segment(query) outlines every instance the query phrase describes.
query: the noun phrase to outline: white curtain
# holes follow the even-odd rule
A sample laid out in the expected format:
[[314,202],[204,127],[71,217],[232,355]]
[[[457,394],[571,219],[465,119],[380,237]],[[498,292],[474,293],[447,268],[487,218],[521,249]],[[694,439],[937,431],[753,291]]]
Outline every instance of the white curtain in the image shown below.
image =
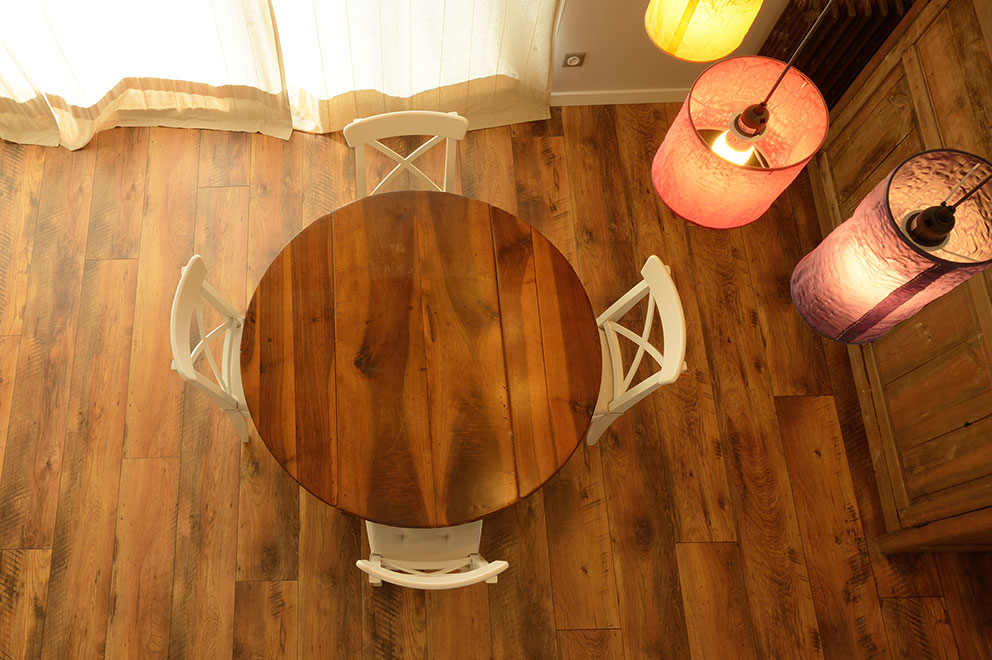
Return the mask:
[[468,118],[472,129],[548,117],[552,29],[558,0],[167,0],[16,0],[0,8],[0,137],[16,142],[82,147],[98,130],[121,125],[160,125],[251,131],[287,138],[293,128],[320,133],[338,130],[355,118],[400,109],[456,111]]

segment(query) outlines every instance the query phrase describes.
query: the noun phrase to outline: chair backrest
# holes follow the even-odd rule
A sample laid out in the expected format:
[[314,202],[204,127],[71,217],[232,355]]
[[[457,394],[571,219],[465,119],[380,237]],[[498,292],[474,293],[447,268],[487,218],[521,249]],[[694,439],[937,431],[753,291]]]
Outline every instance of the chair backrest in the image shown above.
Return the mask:
[[[643,279],[598,317],[597,322],[604,334],[610,357],[612,381],[612,394],[608,407],[609,413],[621,414],[660,386],[674,382],[685,369],[686,329],[682,304],[669,270],[656,256],[650,256],[641,270]],[[646,296],[648,300],[642,331],[639,335],[621,324],[620,320]],[[650,357],[657,364],[657,370],[635,383],[635,378],[644,356]],[[629,364],[625,366],[620,345],[621,337],[633,343],[637,350]],[[663,352],[649,341],[656,318],[662,323]]]
[[[428,111],[402,111],[382,114],[355,120],[344,128],[344,136],[348,145],[355,149],[356,163],[357,194],[360,198],[378,192],[403,170],[407,170],[440,191],[449,191],[454,175],[456,141],[462,139],[467,131],[468,121],[456,113],[447,113]],[[398,163],[369,194],[367,188],[365,165],[365,147],[366,143]],[[443,185],[439,186],[412,163],[415,160],[443,140],[445,141],[445,164]],[[407,156],[403,156],[383,144],[379,140],[402,135],[422,135],[431,137]]]
[[[193,384],[213,399],[225,410],[247,410],[240,382],[240,337],[243,320],[242,315],[206,281],[206,267],[200,255],[194,255],[183,269],[173,302],[170,321],[170,336],[173,359],[172,367],[184,380]],[[221,317],[220,324],[210,329],[206,328],[202,301],[206,301]],[[210,345],[223,337],[221,365],[218,364]],[[213,378],[196,368],[196,362],[201,356],[205,357]],[[192,323],[196,324],[198,343],[190,349],[190,332]]]
[[366,521],[371,553],[370,560],[360,560],[355,564],[369,575],[374,584],[384,581],[406,587],[432,590],[458,588],[481,582],[497,582],[496,576],[509,566],[505,561],[488,562],[479,555],[482,521],[446,528],[398,528]]

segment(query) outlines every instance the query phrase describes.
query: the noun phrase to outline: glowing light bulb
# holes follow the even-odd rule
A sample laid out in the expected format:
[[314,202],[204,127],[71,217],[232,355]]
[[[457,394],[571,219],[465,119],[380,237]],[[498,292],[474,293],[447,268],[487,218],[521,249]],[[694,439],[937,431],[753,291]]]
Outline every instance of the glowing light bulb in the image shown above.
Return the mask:
[[754,147],[749,145],[746,150],[742,151],[737,149],[730,145],[727,139],[729,131],[725,131],[717,137],[712,146],[712,151],[721,157],[728,161],[738,165],[744,165],[751,157],[754,151]]

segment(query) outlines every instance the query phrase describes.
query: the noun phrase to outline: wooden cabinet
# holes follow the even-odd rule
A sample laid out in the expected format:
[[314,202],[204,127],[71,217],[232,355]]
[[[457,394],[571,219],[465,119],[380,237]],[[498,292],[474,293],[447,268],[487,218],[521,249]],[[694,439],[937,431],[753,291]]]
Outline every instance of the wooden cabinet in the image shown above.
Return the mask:
[[[877,539],[882,552],[933,549],[992,549],[992,274],[988,270],[934,302],[872,344],[849,348],[889,533]],[[992,158],[992,0],[933,0],[918,4],[832,113],[832,127],[824,148],[810,166],[823,233],[848,218],[862,198],[905,158],[926,149],[950,146]]]

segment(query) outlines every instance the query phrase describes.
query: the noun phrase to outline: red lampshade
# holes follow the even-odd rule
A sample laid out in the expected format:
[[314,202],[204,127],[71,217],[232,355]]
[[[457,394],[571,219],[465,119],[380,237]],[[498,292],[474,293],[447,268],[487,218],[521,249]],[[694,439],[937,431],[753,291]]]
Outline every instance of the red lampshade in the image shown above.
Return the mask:
[[778,60],[748,56],[723,60],[705,70],[697,79],[653,160],[652,175],[655,187],[665,204],[681,217],[705,227],[726,228],[741,226],[756,220],[794,179],[823,143],[828,130],[828,111],[819,90],[805,75],[793,68],[789,69],[767,104],[770,116],[762,137],[753,144],[767,163],[767,167],[734,164],[715,154],[700,132],[714,136],[726,130],[734,117],[748,106],[763,101],[786,65]]
[[[945,244],[930,248],[919,245],[901,228],[914,213],[947,201],[952,205],[992,172],[992,164],[978,156],[955,150],[932,150],[908,158],[883,180],[859,204],[852,217],[833,230],[826,239],[798,263],[791,278],[791,293],[798,312],[813,328],[832,339],[850,343],[864,343],[876,339],[897,324],[920,310],[923,306],[992,264],[992,184],[985,186],[955,209],[954,226]],[[959,182],[971,172],[956,191]]]

